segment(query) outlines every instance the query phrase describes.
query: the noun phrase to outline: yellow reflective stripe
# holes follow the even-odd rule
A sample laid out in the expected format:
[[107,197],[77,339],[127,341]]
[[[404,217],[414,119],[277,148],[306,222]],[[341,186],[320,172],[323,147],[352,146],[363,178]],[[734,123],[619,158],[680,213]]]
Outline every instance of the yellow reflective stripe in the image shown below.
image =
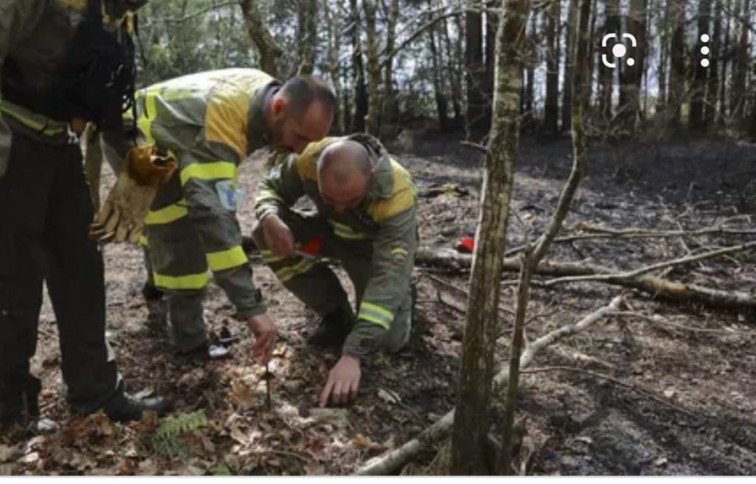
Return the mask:
[[194,178],[205,180],[220,179],[236,179],[237,173],[237,168],[235,163],[219,161],[220,162],[200,163],[194,163],[187,166],[181,170],[180,176],[181,184],[184,185],[189,179]]
[[283,198],[273,191],[269,189],[263,189],[258,192],[257,199],[258,202],[267,199],[274,199],[279,201],[284,202]]
[[389,329],[390,325],[394,318],[394,314],[380,306],[364,301],[360,305],[360,309],[358,317],[359,319],[363,319],[374,323],[387,329]]
[[365,301],[360,302],[360,312],[361,314],[363,309],[376,314],[381,317],[386,321],[390,322],[394,320],[394,313],[385,308],[372,303]]
[[366,234],[358,232],[351,227],[347,225],[336,222],[332,220],[327,220],[333,227],[335,235],[342,238],[356,240],[365,239],[370,237]]
[[200,273],[181,276],[169,276],[153,272],[153,276],[155,284],[157,287],[169,289],[200,289],[206,286],[209,279],[207,272]]
[[18,112],[15,112],[6,105],[0,106],[0,110],[12,117],[26,126],[44,135],[51,136],[57,135],[63,133],[68,128],[61,126],[54,128],[47,127],[46,125],[28,117]]
[[143,246],[148,246],[148,240],[146,236],[142,234],[141,234],[138,239],[138,243]]
[[220,271],[246,264],[248,260],[246,255],[240,244],[230,249],[206,254],[209,266],[212,271]]
[[186,207],[186,201],[183,199],[176,203],[154,211],[149,211],[145,219],[145,225],[151,225],[166,224],[179,219],[187,215],[188,211]]
[[406,250],[402,248],[394,248],[390,250],[390,254],[393,255],[400,254],[404,254],[404,255],[408,254],[407,250]]
[[272,263],[284,260],[287,258],[283,257],[277,256],[271,251],[267,249],[264,249],[260,251],[262,256],[265,263]]
[[313,262],[307,259],[301,259],[303,260],[293,266],[283,268],[275,272],[276,275],[282,283],[286,282],[296,276],[307,272],[314,266]]

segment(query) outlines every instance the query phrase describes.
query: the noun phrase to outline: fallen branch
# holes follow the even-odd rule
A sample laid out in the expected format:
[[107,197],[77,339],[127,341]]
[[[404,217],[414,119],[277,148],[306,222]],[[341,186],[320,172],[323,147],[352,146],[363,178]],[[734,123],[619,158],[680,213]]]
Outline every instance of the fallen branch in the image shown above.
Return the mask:
[[[448,436],[454,421],[454,410],[451,410],[438,421],[414,438],[386,455],[378,458],[357,470],[356,475],[387,475],[395,472],[410,461],[415,456],[424,449]],[[586,316],[577,323],[559,328],[536,340],[527,346],[520,359],[520,367],[524,368],[530,365],[538,352],[564,338],[584,331],[601,319],[621,310],[625,303],[624,297],[618,295],[609,304]],[[509,364],[502,368],[494,378],[494,391],[498,392],[507,384],[509,376]]]
[[[756,230],[712,228],[701,229],[692,231],[679,230],[675,231],[654,231],[642,229],[614,229],[590,226],[592,230],[584,230],[589,233],[562,236],[554,238],[553,242],[558,243],[563,243],[587,240],[605,239],[620,240],[628,240],[654,238],[689,237],[708,235],[756,235]],[[525,247],[523,244],[509,249],[505,252],[505,256],[510,256],[515,255],[523,251]]]
[[547,287],[557,284],[569,282],[596,281],[630,280],[651,272],[671,267],[690,263],[712,258],[726,254],[745,251],[756,246],[756,241],[752,241],[747,243],[706,252],[696,255],[683,257],[669,261],[654,264],[631,271],[620,273],[597,275],[571,276],[547,281],[543,284]]
[[[578,276],[589,276],[602,275],[614,277],[601,278],[600,282],[636,289],[652,295],[653,297],[674,302],[695,302],[712,308],[741,310],[756,308],[756,296],[743,292],[719,290],[692,284],[686,284],[648,275],[628,279],[616,277],[622,275],[608,268],[588,263],[562,262],[542,260],[534,272],[539,275],[562,278]],[[471,256],[448,250],[435,251],[427,248],[421,248],[416,255],[416,262],[421,265],[442,268],[448,271],[460,272],[469,270],[471,260]],[[508,272],[519,272],[518,259],[509,257],[503,261],[502,270]]]
[[680,324],[668,320],[657,315],[653,316],[649,316],[644,314],[633,312],[619,312],[615,314],[615,316],[626,317],[631,317],[638,318],[653,324],[675,328],[682,330],[699,333],[705,333],[727,335],[756,336],[756,331],[729,330],[718,328],[697,328]]

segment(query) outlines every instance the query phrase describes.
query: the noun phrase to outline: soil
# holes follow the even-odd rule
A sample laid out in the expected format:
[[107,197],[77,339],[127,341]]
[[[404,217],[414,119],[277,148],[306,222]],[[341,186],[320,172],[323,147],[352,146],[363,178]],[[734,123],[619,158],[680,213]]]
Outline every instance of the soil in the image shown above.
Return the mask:
[[[454,407],[465,306],[464,290],[468,275],[434,273],[445,285],[427,276],[428,270],[417,267],[419,331],[409,348],[395,355],[379,355],[364,366],[359,398],[347,408],[317,409],[317,394],[337,356],[311,349],[304,340],[316,317],[278,283],[269,269],[253,256],[256,283],[262,290],[281,337],[269,369],[273,372],[271,408],[266,408],[263,369],[249,358],[252,339],[221,290],[211,282],[204,307],[208,330],[217,335],[225,325],[242,340],[233,346],[234,358],[204,364],[178,357],[168,341],[163,303],[145,303],[140,291],[145,278],[141,248],[122,244],[105,246],[108,334],[128,390],[143,395],[154,393],[169,397],[174,415],[183,416],[203,408],[207,421],[182,433],[174,442],[180,451],[172,455],[153,445],[157,422],[149,419],[127,425],[111,424],[101,416],[71,417],[65,405],[54,312],[46,298],[40,317],[40,339],[32,370],[43,379],[42,409],[61,426],[55,434],[20,438],[0,437],[0,474],[349,474],[371,459],[399,446]],[[532,340],[604,306],[617,294],[628,295],[633,312],[678,324],[673,326],[635,317],[611,318],[540,353],[531,367],[570,366],[610,376],[634,388],[578,371],[549,371],[522,376],[519,417],[525,429],[517,465],[528,474],[686,475],[691,474],[756,475],[756,328],[752,314],[716,311],[695,305],[678,305],[654,300],[653,296],[593,282],[533,289],[527,338]],[[730,227],[753,229],[756,212],[756,146],[718,139],[590,146],[587,172],[565,226],[582,221],[618,228],[696,229],[724,222]],[[483,164],[482,154],[449,136],[420,140],[410,153],[394,152],[412,173],[423,195],[437,184],[454,184],[458,189],[421,199],[421,240],[426,247],[453,248],[461,236],[474,235]],[[547,141],[522,138],[508,248],[522,243],[525,231],[534,240],[546,224],[571,166],[569,139]],[[748,239],[744,235],[624,240],[591,240],[554,245],[548,258],[569,261],[585,260],[625,270]],[[752,251],[677,268],[666,275],[670,279],[756,294],[756,253]],[[261,160],[255,158],[241,169],[240,185],[247,194],[240,207],[239,220],[245,234],[251,232],[255,182],[263,172]],[[434,448],[422,453],[406,472],[424,473],[435,456]],[[497,349],[501,362],[509,355],[505,332]],[[512,289],[503,289],[502,305],[512,307]],[[105,169],[103,198],[115,177]],[[512,317],[502,311],[504,328]]]

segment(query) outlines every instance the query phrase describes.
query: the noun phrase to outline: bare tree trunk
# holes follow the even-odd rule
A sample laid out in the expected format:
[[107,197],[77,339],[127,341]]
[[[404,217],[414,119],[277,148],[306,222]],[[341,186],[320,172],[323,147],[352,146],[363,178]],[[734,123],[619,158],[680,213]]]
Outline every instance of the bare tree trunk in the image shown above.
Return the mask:
[[748,72],[749,60],[749,26],[747,22],[750,17],[750,0],[741,0],[742,6],[738,22],[740,25],[740,37],[734,63],[732,85],[731,113],[734,119],[745,121],[746,111],[746,81]]
[[[657,68],[657,74],[659,85],[659,91],[656,106],[656,115],[663,115],[667,104],[667,69],[669,50],[670,25],[669,23],[672,0],[666,0],[664,19],[658,19],[657,24],[660,35],[660,39],[659,62]],[[661,4],[658,9],[661,11]]]
[[670,19],[672,32],[670,50],[669,96],[668,97],[670,114],[670,121],[673,127],[680,127],[682,123],[682,105],[684,100],[686,79],[685,70],[685,20],[684,16],[685,0],[667,0],[670,4]]
[[485,458],[490,418],[488,414],[493,388],[495,342],[498,331],[497,324],[502,265],[513,185],[519,138],[519,117],[523,62],[520,53],[524,41],[529,4],[529,0],[503,0],[496,49],[496,72],[493,113],[482,192],[481,209],[478,225],[469,299],[460,375],[460,385],[457,397],[457,409],[452,436],[452,474],[488,474],[492,468]]
[[710,24],[711,0],[700,0],[698,14],[698,38],[695,44],[696,46],[693,56],[694,61],[692,95],[690,109],[689,127],[693,129],[704,129],[704,104],[706,93],[706,82],[708,71],[701,63],[701,48],[705,46],[710,47],[711,41],[704,43],[700,38],[704,34],[710,35]]
[[570,58],[571,46],[574,41],[575,33],[577,9],[577,0],[569,0],[568,7],[567,29],[565,45],[564,81],[562,91],[562,120],[561,131],[568,132],[571,128],[571,120],[572,84],[573,70],[572,59]]
[[537,50],[536,46],[538,41],[538,29],[537,23],[538,15],[533,14],[531,20],[530,35],[531,43],[528,49],[528,60],[526,68],[526,80],[524,109],[528,124],[532,126],[534,121],[535,97],[535,67],[537,63]]
[[280,48],[267,28],[263,15],[259,8],[258,0],[240,0],[240,4],[248,32],[260,55],[260,60],[262,70],[274,77],[278,77],[278,59],[283,53],[282,49]]
[[544,125],[545,131],[551,134],[556,134],[559,130],[559,102],[558,98],[559,88],[559,65],[560,51],[559,44],[560,32],[561,0],[554,0],[547,14],[547,50],[546,98],[545,102]]
[[318,0],[300,0],[300,8],[298,12],[298,32],[297,36],[298,44],[299,63],[298,74],[302,75],[313,74],[316,58],[318,15]]
[[[433,72],[432,76],[439,126],[443,130],[448,129],[448,103],[443,88],[439,66],[441,62],[438,57],[438,51],[435,36],[435,27],[431,27],[428,32],[430,50],[432,67]],[[429,1],[429,7],[431,6]]]
[[637,119],[640,114],[640,96],[642,77],[644,70],[646,46],[646,5],[645,0],[630,0],[630,9],[627,21],[627,31],[635,37],[638,45],[634,48],[628,47],[628,55],[622,58],[623,63],[621,74],[620,107],[623,113],[622,117],[624,125],[629,129],[633,131]]
[[[452,49],[448,24],[446,18],[443,22],[445,44],[448,57],[448,71],[451,88],[452,98],[452,104],[455,117],[455,124],[459,125],[463,119],[462,108],[462,80],[460,74],[462,71],[460,63],[462,58],[461,41],[456,42],[454,49]],[[461,37],[461,28],[457,32]],[[459,26],[459,15],[456,18]]]
[[350,0],[350,5],[352,16],[351,21],[352,45],[353,49],[352,54],[352,59],[354,74],[354,113],[352,120],[350,131],[354,132],[365,130],[365,121],[368,111],[368,101],[365,77],[360,28],[360,14],[357,0]]
[[391,0],[388,19],[387,36],[385,51],[387,56],[385,60],[383,104],[382,117],[384,125],[392,121],[394,117],[394,109],[395,103],[393,85],[393,54],[395,43],[396,33],[399,11],[399,0]]
[[[487,122],[484,118],[486,100],[484,99],[483,92],[485,81],[485,68],[483,54],[482,16],[480,12],[468,10],[465,15],[465,60],[467,99],[467,123],[472,130],[478,129]],[[468,8],[473,9],[480,6],[473,0],[468,0]]]
[[722,53],[721,60],[720,92],[719,109],[720,115],[724,118],[728,117],[729,107],[727,100],[727,80],[728,62],[730,58],[729,52],[730,47],[731,18],[730,14],[733,0],[727,0],[726,6],[725,25],[723,45],[720,52]]
[[341,21],[339,9],[332,10],[329,4],[329,0],[323,0],[322,5],[328,29],[328,37],[329,41],[328,54],[328,66],[329,72],[336,96],[337,101],[336,128],[339,133],[344,133],[345,129],[344,116],[346,106],[340,107],[339,103],[342,99],[344,95],[341,80],[342,71],[339,59],[341,48]]
[[492,115],[492,106],[490,102],[493,96],[494,87],[495,65],[495,41],[498,29],[499,22],[499,18],[495,11],[497,6],[500,2],[497,0],[488,0],[485,4],[488,10],[485,13],[485,65],[486,69],[485,84],[483,88],[483,96],[486,101],[484,104],[483,121],[480,126],[488,128],[485,123],[489,122]]
[[[616,76],[614,69],[610,69],[602,64],[600,71],[601,94],[600,97],[600,110],[603,118],[607,121],[611,120],[613,116],[613,100],[614,80]],[[620,4],[619,0],[603,0],[605,11],[605,20],[603,34],[618,32],[620,28],[619,22]]]
[[[710,51],[709,55],[705,56],[710,62],[708,69],[708,84],[706,92],[705,125],[710,128],[717,124],[720,118],[717,114],[717,107],[719,96],[719,81],[718,72],[721,40],[722,7],[721,0],[715,0],[714,6],[715,10],[713,33],[710,41],[706,44]],[[704,56],[699,51],[702,59]]]
[[365,121],[366,132],[375,136],[379,136],[379,115],[381,108],[379,86],[381,81],[380,74],[380,66],[378,58],[378,53],[376,25],[376,0],[363,0],[363,6],[365,14],[365,21],[367,36],[368,83],[368,109]]

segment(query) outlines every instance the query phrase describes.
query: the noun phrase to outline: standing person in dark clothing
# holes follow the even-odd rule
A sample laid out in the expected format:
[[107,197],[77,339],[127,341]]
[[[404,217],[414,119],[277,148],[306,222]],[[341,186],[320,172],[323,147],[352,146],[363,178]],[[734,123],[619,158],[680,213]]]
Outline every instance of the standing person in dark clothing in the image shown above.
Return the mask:
[[135,65],[131,38],[135,12],[147,0],[0,0],[0,253],[0,428],[24,423],[38,415],[37,397],[41,383],[29,373],[29,361],[36,349],[38,316],[42,300],[42,282],[46,282],[58,324],[63,376],[67,386],[67,401],[73,413],[86,414],[102,409],[112,420],[125,421],[140,419],[145,410],[163,411],[163,399],[137,400],[125,395],[113,354],[105,338],[105,294],[102,257],[95,243],[87,235],[94,214],[83,172],[78,136],[87,122],[94,122],[100,130],[111,135],[115,146],[129,147],[122,120],[123,110],[133,96]]

